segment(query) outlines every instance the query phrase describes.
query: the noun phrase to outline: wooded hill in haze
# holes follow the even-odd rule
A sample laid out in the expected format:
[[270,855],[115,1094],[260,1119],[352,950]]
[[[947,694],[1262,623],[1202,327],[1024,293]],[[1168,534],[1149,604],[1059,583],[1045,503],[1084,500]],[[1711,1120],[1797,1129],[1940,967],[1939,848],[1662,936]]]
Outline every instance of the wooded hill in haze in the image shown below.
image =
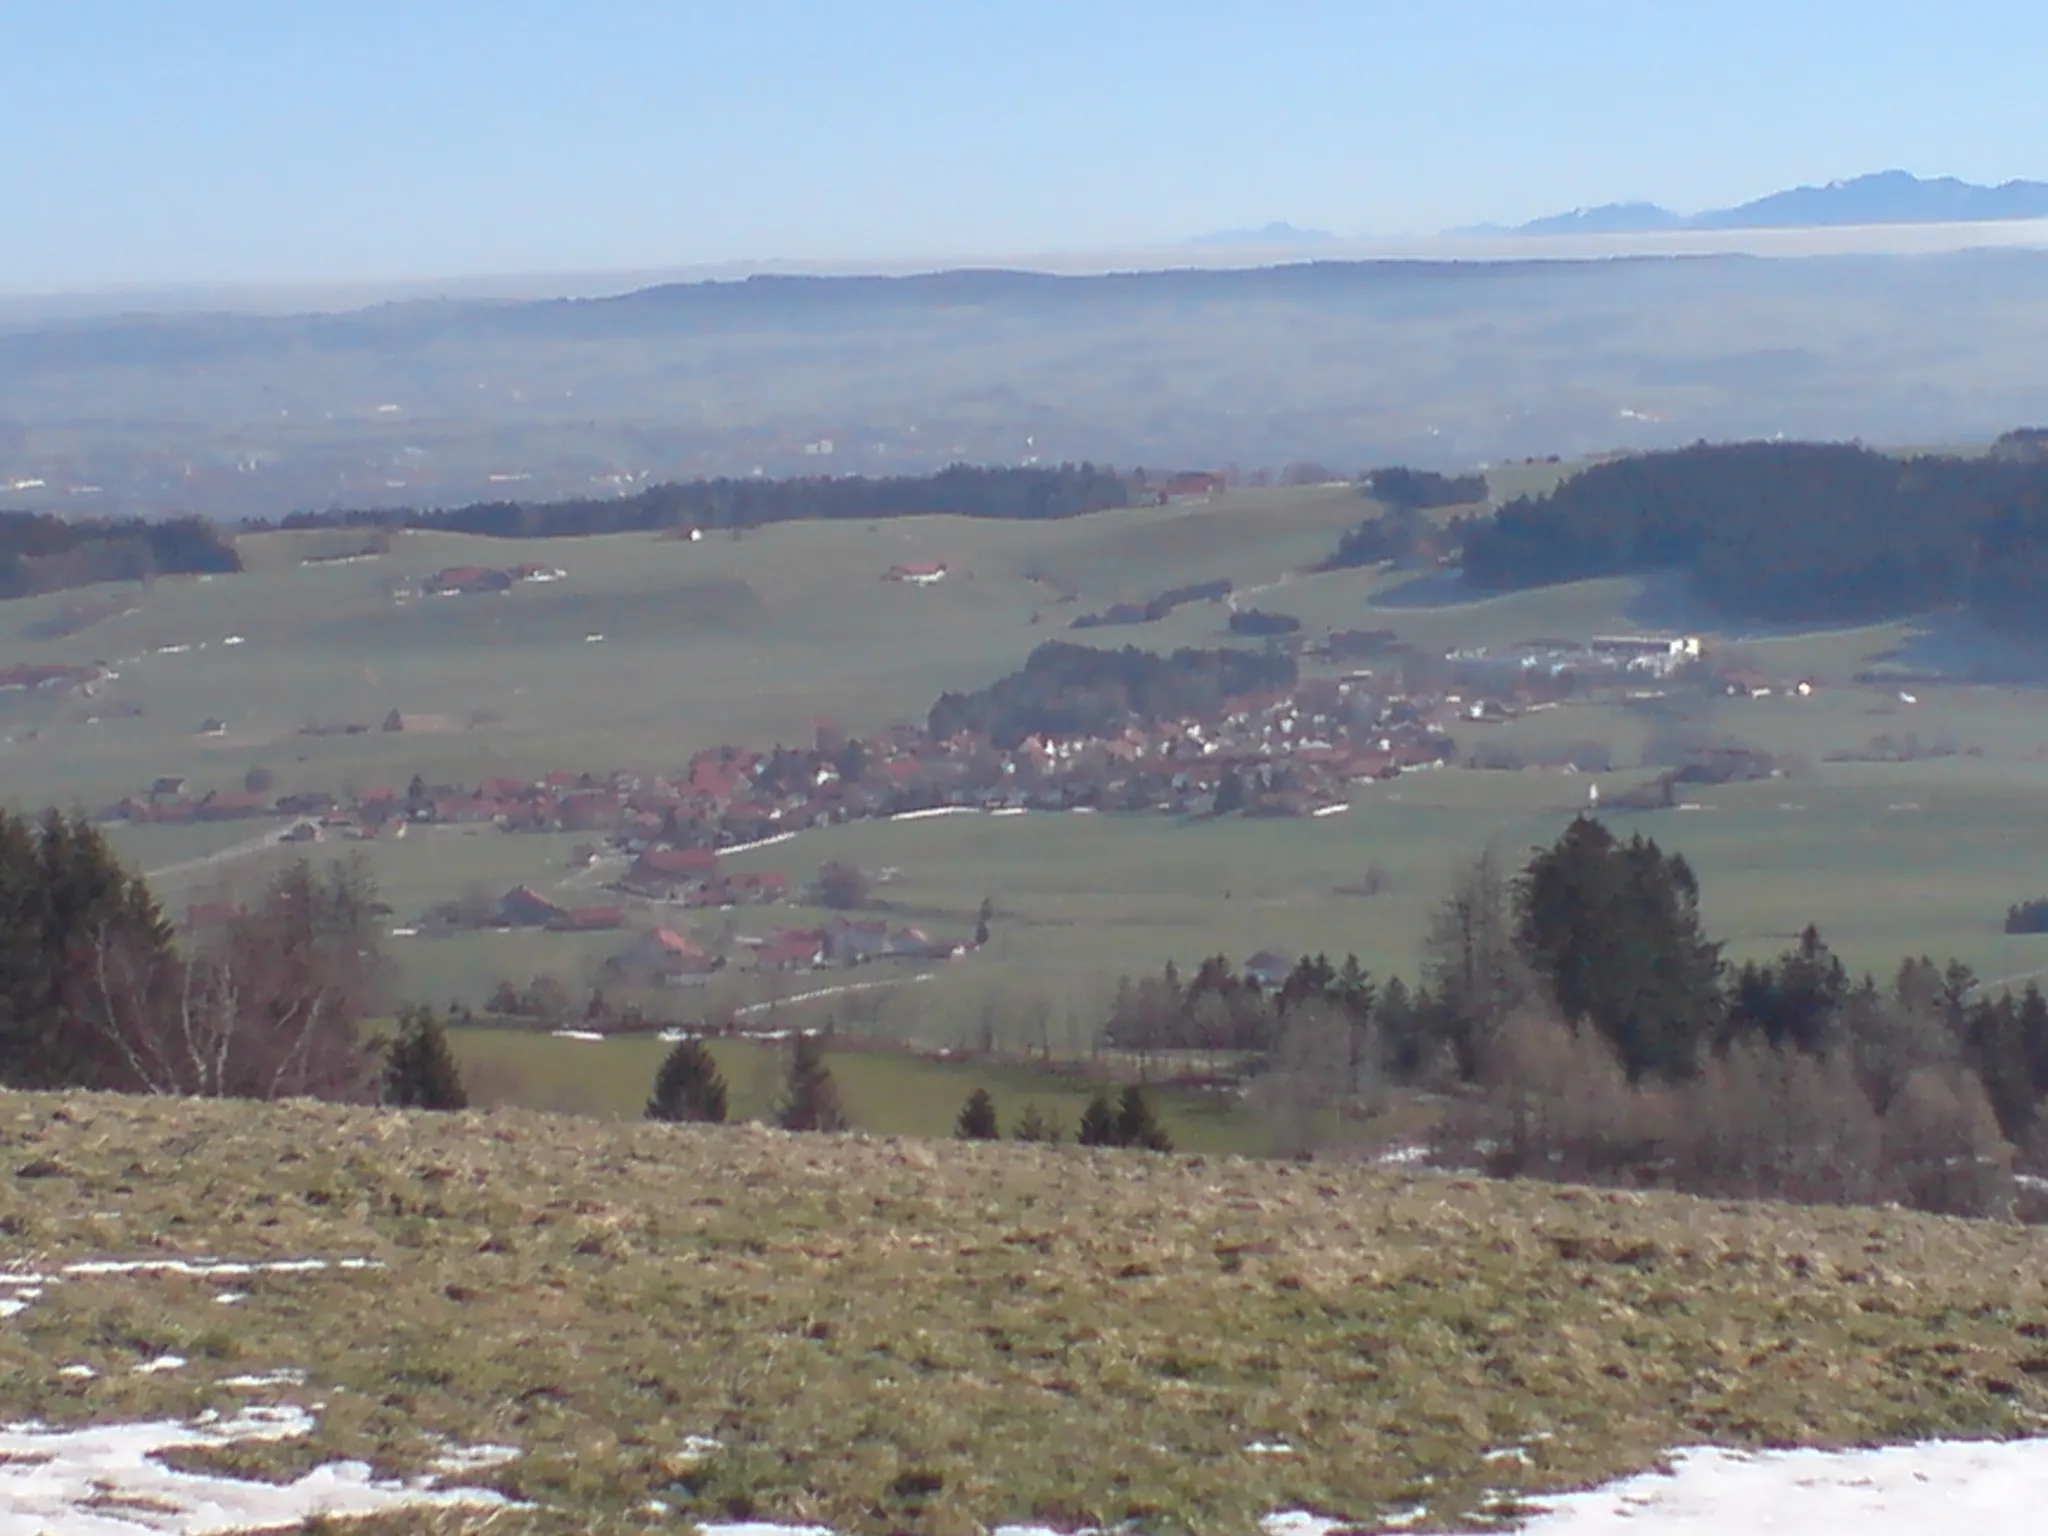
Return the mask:
[[276,518],[296,510],[619,497],[670,480],[925,474],[952,463],[1266,467],[1403,463],[1432,468],[1751,438],[1951,443],[1985,439],[2013,422],[2048,420],[2048,253],[2017,249],[1922,257],[1625,259],[1600,261],[1320,262],[1259,268],[1064,275],[964,270],[905,277],[787,277],[672,285],[597,300],[403,302],[345,313],[137,315],[0,327],[0,504],[33,510]]

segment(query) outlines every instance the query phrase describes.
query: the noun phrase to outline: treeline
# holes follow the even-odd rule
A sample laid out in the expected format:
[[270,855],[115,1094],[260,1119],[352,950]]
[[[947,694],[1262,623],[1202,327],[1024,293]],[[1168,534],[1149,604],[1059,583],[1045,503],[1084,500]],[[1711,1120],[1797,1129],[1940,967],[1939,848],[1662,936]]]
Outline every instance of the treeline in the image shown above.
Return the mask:
[[231,540],[220,527],[195,516],[164,521],[96,519],[72,521],[46,514],[0,511],[0,600],[112,581],[140,580],[162,574],[227,573],[242,569]]
[[1122,626],[1155,622],[1166,617],[1179,607],[1202,601],[1219,601],[1227,598],[1233,589],[1233,584],[1227,577],[1169,589],[1144,603],[1116,603],[1101,612],[1082,615],[1073,620],[1069,627],[1075,629]]
[[1485,502],[1490,492],[1484,474],[1472,473],[1453,476],[1401,466],[1390,466],[1368,472],[1361,482],[1365,492],[1390,509],[1415,511]]
[[1850,445],[1746,442],[1619,459],[1591,467],[1540,498],[1519,498],[1465,532],[1464,572],[1478,587],[1496,590],[1663,569],[1684,571],[1700,596],[1735,614],[1780,621],[1871,620],[1960,605],[1992,624],[2039,630],[2048,618],[2048,464],[2010,456],[1897,458]]
[[1434,562],[1460,550],[1470,529],[1480,521],[1474,517],[1454,518],[1447,522],[1435,522],[1419,509],[1399,507],[1354,525],[1340,536],[1336,549],[1313,569],[1331,571],[1389,562],[1406,563]]
[[1254,1069],[1254,1095],[1272,1113],[1278,1150],[1306,1150],[1398,1083],[1427,1086],[1451,1095],[1432,1150],[1438,1162],[1504,1175],[1665,1187],[1728,1198],[1781,1198],[1824,1203],[1902,1203],[1951,1214],[2010,1215],[2020,1205],[2014,1163],[2048,1167],[2048,1001],[2037,988],[1992,995],[1964,965],[1909,957],[1888,980],[1853,978],[1811,927],[1776,960],[1730,967],[1700,924],[1698,882],[1684,859],[1639,836],[1624,842],[1584,817],[1511,876],[1490,857],[1478,861],[1435,915],[1416,984],[1375,980],[1351,960],[1302,959],[1285,978],[1238,975],[1219,957],[1184,981],[1174,970],[1120,987],[1104,1038],[1144,1064],[1209,1056],[1220,1070]]
[[1246,695],[1292,687],[1299,673],[1294,658],[1225,649],[1180,649],[1166,657],[1131,646],[1112,651],[1052,640],[1035,648],[1022,668],[973,693],[946,692],[930,709],[926,728],[941,741],[966,732],[986,735],[1006,750],[1032,735],[1105,737],[1132,725],[1213,713],[1230,701]]
[[1057,519],[1130,505],[1132,484],[1110,467],[1084,463],[1044,467],[982,467],[960,464],[923,477],[834,477],[721,479],[663,483],[623,497],[569,499],[541,502],[484,502],[448,509],[343,510],[295,513],[281,520],[282,528],[392,527],[513,538],[549,538],[676,529],[737,530],[802,519],[874,519],[925,514],[1025,520]]

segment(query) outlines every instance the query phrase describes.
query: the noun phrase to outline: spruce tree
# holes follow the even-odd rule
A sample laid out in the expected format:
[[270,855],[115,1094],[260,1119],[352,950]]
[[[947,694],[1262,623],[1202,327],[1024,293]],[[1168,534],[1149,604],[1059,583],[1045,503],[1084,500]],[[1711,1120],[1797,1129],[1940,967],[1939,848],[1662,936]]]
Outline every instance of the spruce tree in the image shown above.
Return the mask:
[[1062,1139],[1062,1134],[1056,1122],[1035,1102],[1027,1105],[1015,1124],[1012,1134],[1014,1141],[1055,1145]]
[[992,1098],[986,1089],[977,1087],[964,1103],[956,1122],[956,1137],[963,1140],[991,1141],[1000,1139],[998,1115]]
[[1174,1148],[1170,1136],[1157,1123],[1141,1087],[1134,1084],[1123,1089],[1115,1119],[1116,1145],[1158,1152],[1169,1152]]
[[797,1035],[787,1072],[784,1099],[777,1116],[777,1122],[785,1130],[807,1132],[841,1132],[850,1128],[835,1085],[825,1061],[821,1039],[808,1033]]
[[1097,1093],[1084,1110],[1080,1120],[1077,1136],[1078,1144],[1087,1147],[1110,1147],[1120,1145],[1118,1138],[1117,1112],[1105,1093]]
[[399,1017],[397,1034],[386,1046],[383,1098],[388,1105],[444,1112],[468,1108],[468,1098],[440,1019],[430,1007],[407,1009]]
[[728,1111],[727,1087],[708,1048],[700,1040],[685,1038],[676,1042],[661,1064],[645,1109],[645,1118],[662,1121],[718,1124],[726,1121]]
[[1705,939],[1698,920],[1698,884],[1687,862],[1639,835],[1622,844],[1598,821],[1581,816],[1550,847],[1536,853],[1517,888],[1518,940],[1568,1020],[1588,1020],[1615,1049],[1631,1078],[1684,1076],[1694,1067],[1699,1047],[1723,1017],[1719,946]]
[[53,810],[35,821],[0,810],[0,1086],[27,1089],[87,1088],[140,1090],[148,1087],[128,1069],[101,1016],[109,1000],[101,995],[96,968],[104,962],[117,981],[133,981],[134,1008],[145,1012],[154,1007],[156,986],[167,980],[175,966],[172,933],[143,880],[126,870],[99,830],[83,817],[67,817]]

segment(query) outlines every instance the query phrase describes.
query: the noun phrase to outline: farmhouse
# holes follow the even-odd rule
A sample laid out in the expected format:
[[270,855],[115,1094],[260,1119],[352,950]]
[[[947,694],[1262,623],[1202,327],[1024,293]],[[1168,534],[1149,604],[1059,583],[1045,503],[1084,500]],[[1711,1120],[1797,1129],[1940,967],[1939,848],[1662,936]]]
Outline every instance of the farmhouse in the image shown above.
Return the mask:
[[718,968],[719,963],[691,939],[668,928],[658,928],[641,934],[624,950],[607,961],[604,968],[607,975],[634,980],[649,980],[673,984],[689,978],[705,975]]
[[1196,471],[1174,474],[1160,489],[1161,503],[1189,501],[1205,501],[1226,487],[1224,477],[1217,473]]
[[663,897],[702,887],[717,876],[717,858],[711,849],[650,849],[640,854],[621,882],[625,889],[639,894]]
[[888,580],[917,585],[932,585],[946,578],[950,566],[945,562],[922,562],[892,565],[886,574]]
[[507,892],[498,902],[497,917],[501,924],[512,927],[542,927],[556,923],[567,915],[562,906],[523,884]]

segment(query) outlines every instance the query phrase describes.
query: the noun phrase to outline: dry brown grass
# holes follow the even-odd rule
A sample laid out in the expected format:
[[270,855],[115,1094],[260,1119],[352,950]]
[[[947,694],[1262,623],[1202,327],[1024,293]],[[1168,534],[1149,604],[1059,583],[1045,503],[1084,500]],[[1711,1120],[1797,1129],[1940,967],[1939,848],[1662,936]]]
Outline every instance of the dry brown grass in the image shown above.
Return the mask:
[[[459,1116],[0,1094],[0,1240],[14,1266],[42,1271],[102,1256],[374,1257],[387,1267],[215,1281],[148,1275],[65,1279],[0,1328],[8,1417],[67,1423],[230,1410],[252,1399],[326,1404],[311,1443],[236,1453],[251,1472],[344,1455],[415,1473],[446,1443],[516,1445],[520,1459],[482,1479],[543,1508],[490,1519],[491,1530],[639,1530],[650,1498],[686,1513],[826,1521],[846,1530],[967,1531],[1010,1519],[1242,1532],[1273,1509],[1308,1508],[1368,1523],[1418,1502],[1452,1525],[1524,1495],[1641,1469],[1674,1443],[1822,1444],[2033,1432],[2048,1409],[2048,1237],[2019,1228],[1868,1211],[1811,1211],[1309,1165],[598,1123],[512,1112]],[[288,1367],[308,1372],[304,1387],[228,1388],[222,1378]],[[167,1351],[189,1359],[184,1370],[139,1376],[136,1363]],[[251,1294],[232,1308],[214,1301],[227,1284]]]

